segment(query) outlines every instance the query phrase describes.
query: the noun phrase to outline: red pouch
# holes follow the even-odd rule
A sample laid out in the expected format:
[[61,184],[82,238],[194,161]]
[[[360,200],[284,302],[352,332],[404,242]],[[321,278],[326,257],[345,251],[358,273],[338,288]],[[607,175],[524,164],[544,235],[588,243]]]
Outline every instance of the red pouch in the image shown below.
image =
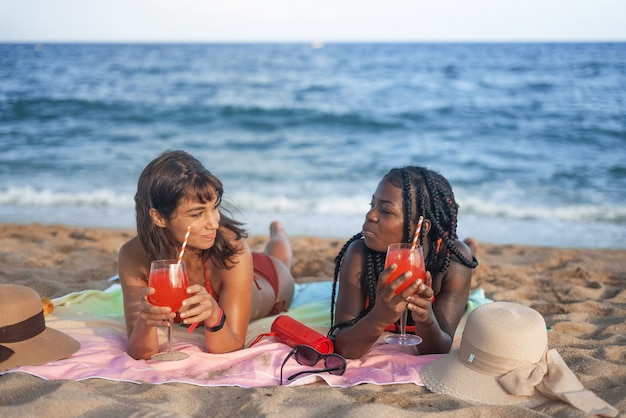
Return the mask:
[[287,315],[281,315],[276,318],[272,324],[270,333],[259,335],[249,346],[256,344],[263,336],[275,336],[279,341],[292,347],[299,345],[306,345],[311,347],[323,354],[330,354],[335,350],[332,341],[325,336]]

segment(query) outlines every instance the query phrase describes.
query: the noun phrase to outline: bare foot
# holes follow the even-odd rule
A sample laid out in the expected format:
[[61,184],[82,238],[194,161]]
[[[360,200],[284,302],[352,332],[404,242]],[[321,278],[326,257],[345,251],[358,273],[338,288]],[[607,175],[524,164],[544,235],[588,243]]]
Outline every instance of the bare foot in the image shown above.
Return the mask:
[[269,228],[270,232],[270,239],[271,239],[277,235],[282,235],[286,237],[287,235],[285,228],[282,225],[280,221],[272,221]]
[[470,249],[473,255],[476,256],[479,250],[479,244],[477,240],[471,237],[468,237],[463,241]]
[[270,239],[265,248],[265,254],[273,256],[282,262],[289,269],[291,268],[292,258],[292,249],[285,229],[279,221],[273,221],[270,225]]

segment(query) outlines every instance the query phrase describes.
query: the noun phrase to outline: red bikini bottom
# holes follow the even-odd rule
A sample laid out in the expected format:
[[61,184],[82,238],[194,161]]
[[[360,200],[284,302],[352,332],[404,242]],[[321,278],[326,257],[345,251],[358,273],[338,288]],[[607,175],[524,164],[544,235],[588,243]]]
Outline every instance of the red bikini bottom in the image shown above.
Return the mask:
[[279,280],[275,265],[269,256],[263,253],[252,252],[254,272],[268,281],[274,291],[276,302],[269,316],[278,314],[278,313],[287,311],[286,305],[286,301],[278,301],[279,287]]

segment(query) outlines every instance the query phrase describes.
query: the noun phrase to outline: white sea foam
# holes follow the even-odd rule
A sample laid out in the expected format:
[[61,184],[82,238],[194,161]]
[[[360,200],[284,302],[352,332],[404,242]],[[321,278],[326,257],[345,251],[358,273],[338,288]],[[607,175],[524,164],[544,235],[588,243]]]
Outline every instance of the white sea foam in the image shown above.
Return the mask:
[[546,220],[582,222],[603,222],[621,224],[626,223],[626,206],[608,206],[584,204],[576,205],[567,205],[541,206],[534,204],[508,204],[500,202],[495,203],[491,201],[483,200],[476,198],[471,198],[458,201],[461,206],[462,214],[471,214],[488,217],[507,219]]
[[[461,206],[461,216],[472,215],[489,218],[504,219],[585,222],[602,222],[620,224],[626,223],[626,207],[605,207],[586,204],[580,205],[545,207],[547,206],[496,203],[475,197],[458,201]],[[304,195],[292,197],[281,195],[268,196],[264,194],[244,193],[236,193],[225,197],[224,202],[227,207],[231,207],[240,212],[264,212],[280,214],[293,213],[308,213],[322,215],[343,215],[363,217],[369,208],[369,196],[318,195],[314,196]],[[0,192],[0,204],[7,207],[14,206],[18,212],[20,207],[106,207],[130,210],[134,208],[133,195],[121,193],[111,189],[99,189],[78,192],[56,191],[27,186],[23,188],[11,188]]]
[[98,189],[90,191],[73,192],[69,191],[55,191],[47,188],[39,189],[30,186],[26,186],[22,188],[11,187],[4,191],[0,191],[0,204],[8,206],[12,205],[17,207],[24,206],[47,207],[70,206],[100,207],[104,206],[122,208],[134,208],[133,196],[120,194],[111,189]]

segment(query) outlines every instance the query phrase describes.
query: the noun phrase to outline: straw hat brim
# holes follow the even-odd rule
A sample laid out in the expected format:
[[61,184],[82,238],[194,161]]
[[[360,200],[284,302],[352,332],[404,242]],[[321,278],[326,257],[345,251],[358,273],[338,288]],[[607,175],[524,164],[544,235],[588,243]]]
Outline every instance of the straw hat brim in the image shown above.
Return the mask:
[[429,390],[435,393],[452,396],[473,404],[506,405],[517,405],[531,407],[542,403],[548,399],[536,390],[534,396],[518,396],[509,394],[498,382],[496,376],[483,374],[469,368],[459,359],[457,350],[422,367],[420,374],[421,380]]
[[80,343],[73,338],[61,332],[51,328],[47,327],[44,331],[32,338],[15,343],[4,343],[2,345],[13,350],[14,354],[4,361],[0,363],[0,371],[4,371],[23,366],[34,366],[48,363],[69,357],[77,351],[80,347]]

